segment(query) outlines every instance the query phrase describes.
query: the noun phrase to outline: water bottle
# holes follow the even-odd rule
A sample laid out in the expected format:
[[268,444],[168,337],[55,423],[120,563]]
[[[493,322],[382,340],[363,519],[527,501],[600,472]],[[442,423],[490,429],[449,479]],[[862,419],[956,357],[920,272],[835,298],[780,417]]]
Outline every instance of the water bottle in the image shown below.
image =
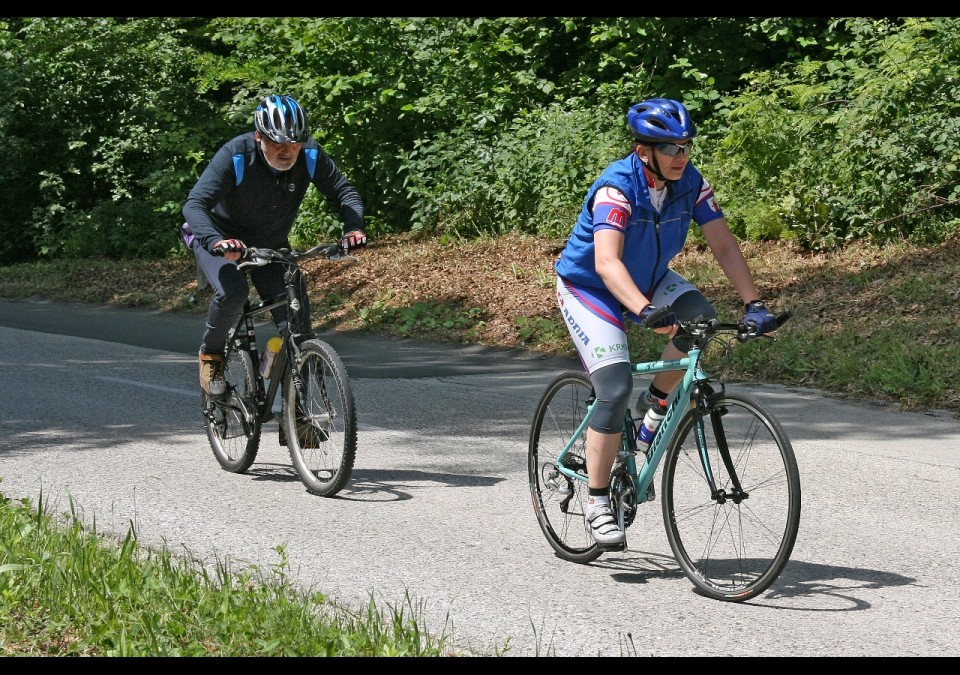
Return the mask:
[[645,446],[649,446],[665,416],[666,408],[664,401],[659,401],[649,408],[644,417],[637,440]]
[[268,379],[270,378],[273,365],[279,352],[282,342],[281,338],[274,336],[269,339],[266,345],[266,349],[260,364],[260,373],[263,378]]

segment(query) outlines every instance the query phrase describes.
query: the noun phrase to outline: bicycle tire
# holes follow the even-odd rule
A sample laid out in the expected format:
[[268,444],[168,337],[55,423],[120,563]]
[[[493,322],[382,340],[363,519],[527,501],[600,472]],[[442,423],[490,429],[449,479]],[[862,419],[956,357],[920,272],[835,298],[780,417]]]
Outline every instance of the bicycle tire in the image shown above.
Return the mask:
[[[756,597],[773,583],[787,564],[798,534],[801,508],[800,477],[792,445],[780,423],[755,397],[743,394],[725,393],[709,404],[710,417],[704,417],[704,434],[716,487],[724,491],[724,497],[711,496],[697,447],[694,411],[687,410],[665,454],[662,481],[662,511],[668,539],[676,559],[685,574],[702,593],[717,600],[740,602]],[[730,476],[717,447],[713,416],[718,418],[728,445],[732,462],[747,497],[741,500],[732,495]]]
[[285,374],[283,423],[285,427],[288,450],[295,469],[300,479],[311,494],[328,497],[335,495],[348,483],[355,462],[357,438],[357,428],[355,402],[349,377],[340,357],[331,345],[319,339],[303,341],[300,347],[300,358],[296,366],[303,382],[306,410],[298,410],[295,386],[291,374]]
[[201,401],[204,413],[204,424],[208,439],[215,458],[224,470],[234,473],[245,473],[257,458],[261,435],[261,424],[257,414],[256,394],[258,382],[250,353],[244,349],[230,347],[226,353],[225,377],[227,384],[226,393],[220,397],[211,397],[201,390]]
[[[584,373],[571,371],[559,375],[547,386],[538,403],[529,434],[528,457],[529,484],[534,510],[540,527],[551,547],[560,558],[577,563],[589,563],[603,554],[586,529],[585,510],[588,497],[587,481],[573,480],[559,473],[557,469],[557,457],[584,419],[592,392],[591,382]],[[571,451],[564,460],[565,466],[586,475],[586,433],[582,432]]]

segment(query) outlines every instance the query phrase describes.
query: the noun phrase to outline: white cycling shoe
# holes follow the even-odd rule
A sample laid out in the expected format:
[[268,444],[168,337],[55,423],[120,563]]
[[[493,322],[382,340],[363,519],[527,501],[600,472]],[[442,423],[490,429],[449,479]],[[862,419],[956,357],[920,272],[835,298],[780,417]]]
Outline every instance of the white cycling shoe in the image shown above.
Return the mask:
[[621,550],[625,543],[625,534],[619,527],[616,519],[609,505],[604,504],[596,507],[588,507],[585,520],[588,533],[602,550]]

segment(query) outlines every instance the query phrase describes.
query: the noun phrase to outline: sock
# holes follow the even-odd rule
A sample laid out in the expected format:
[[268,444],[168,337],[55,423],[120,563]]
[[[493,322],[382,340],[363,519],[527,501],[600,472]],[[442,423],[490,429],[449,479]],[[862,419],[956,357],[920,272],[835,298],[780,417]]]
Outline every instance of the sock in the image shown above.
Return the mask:
[[604,505],[609,506],[610,502],[608,493],[610,488],[606,487],[607,488],[589,488],[588,509],[592,510]]
[[647,400],[655,399],[662,401],[667,399],[670,394],[663,392],[657,388],[651,383],[648,388],[648,390],[645,395],[647,396]]

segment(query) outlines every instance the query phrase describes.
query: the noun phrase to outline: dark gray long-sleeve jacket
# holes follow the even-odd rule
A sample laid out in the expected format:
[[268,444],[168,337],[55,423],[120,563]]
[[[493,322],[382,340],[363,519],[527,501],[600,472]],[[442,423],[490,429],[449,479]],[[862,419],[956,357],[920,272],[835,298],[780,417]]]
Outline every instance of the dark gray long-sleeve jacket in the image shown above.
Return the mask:
[[232,138],[219,149],[192,189],[182,209],[182,213],[193,234],[208,252],[218,240],[234,238],[242,240],[247,246],[275,248],[289,247],[288,235],[294,223],[310,182],[339,210],[345,232],[363,228],[364,207],[359,193],[340,171],[334,162],[312,137],[304,142],[295,165],[287,171],[276,171],[267,164],[254,139],[254,131]]

